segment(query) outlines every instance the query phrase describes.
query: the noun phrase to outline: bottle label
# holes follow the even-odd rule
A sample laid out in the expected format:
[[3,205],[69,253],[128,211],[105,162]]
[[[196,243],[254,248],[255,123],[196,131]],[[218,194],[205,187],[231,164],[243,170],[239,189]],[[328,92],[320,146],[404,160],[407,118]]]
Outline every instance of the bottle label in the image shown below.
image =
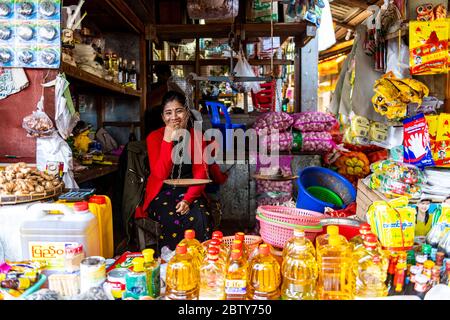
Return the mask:
[[131,297],[137,299],[144,296],[148,296],[147,284],[146,277],[145,273],[143,274],[128,276],[126,276],[126,291],[125,293],[126,297]]
[[159,265],[153,269],[149,273],[147,277],[147,285],[149,293],[149,296],[156,298],[160,296],[160,265]]
[[226,280],[225,283],[225,293],[228,294],[246,294],[246,280]]
[[424,284],[417,282],[416,281],[414,288],[417,292],[425,292],[427,288],[427,283],[422,283]]

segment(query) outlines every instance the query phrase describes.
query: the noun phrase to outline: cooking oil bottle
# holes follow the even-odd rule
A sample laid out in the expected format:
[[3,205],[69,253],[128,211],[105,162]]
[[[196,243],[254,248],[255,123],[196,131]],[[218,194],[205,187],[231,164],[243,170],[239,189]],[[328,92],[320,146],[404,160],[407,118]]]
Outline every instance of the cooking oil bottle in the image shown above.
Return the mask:
[[235,249],[231,251],[230,260],[226,265],[225,272],[225,300],[245,300],[247,295],[248,264],[246,259],[244,259],[242,250]]
[[294,228],[294,236],[286,242],[285,246],[282,253],[283,258],[285,258],[292,249],[299,246],[306,246],[313,256],[314,258],[316,254],[316,251],[314,247],[314,245],[310,240],[306,238],[304,231],[300,228],[296,228],[295,230]]
[[181,244],[186,244],[187,248],[189,254],[193,257],[196,268],[197,268],[198,271],[200,267],[205,258],[206,254],[205,248],[202,245],[195,237],[195,230],[189,229],[185,231],[184,238],[180,243]]
[[197,300],[199,293],[199,270],[195,265],[193,257],[188,252],[186,243],[179,243],[176,248],[176,254],[168,263],[166,273],[166,298],[169,300]]
[[328,244],[322,244],[317,251],[318,273],[318,280],[317,285],[318,299],[323,300],[348,300],[353,299],[354,283],[354,276],[352,270],[352,250],[348,243],[343,242],[338,234],[330,234],[327,240]]
[[249,250],[245,242],[245,234],[242,232],[239,232],[235,233],[235,240],[240,240],[242,242],[242,246],[243,254],[246,259],[248,259],[249,254]]
[[219,251],[219,258],[225,265],[228,254],[228,249],[225,244],[223,244],[219,238],[214,238],[209,241],[208,249],[212,247],[217,248]]
[[223,262],[219,258],[219,254],[220,250],[215,247],[210,247],[208,250],[207,259],[202,265],[200,269],[200,281],[199,300],[224,300],[225,296],[225,266]]
[[154,259],[154,249],[146,249],[142,251],[144,258],[144,269],[146,273],[147,277],[147,287],[149,292],[149,296],[156,298],[160,296],[160,263],[158,259]]
[[248,290],[247,297],[251,300],[275,300],[280,298],[280,288],[281,280],[280,265],[270,252],[270,247],[266,244],[261,244],[259,247],[259,253],[252,261],[249,267]]
[[386,285],[386,280],[389,263],[389,257],[386,251],[383,250],[379,247],[376,235],[372,234],[364,235],[363,247],[360,247],[353,252],[353,270],[356,280],[355,293],[355,297],[361,298],[368,297],[382,297],[388,295],[388,289]]
[[360,225],[359,230],[359,235],[354,236],[356,237],[351,238],[349,242],[353,244],[353,249],[356,250],[364,246],[364,239],[363,241],[364,236],[369,235],[367,234],[372,234],[370,224],[366,223],[364,223]]
[[[317,298],[316,287],[316,283],[318,274],[317,263],[310,247],[307,242],[303,240],[301,235],[294,236],[295,241],[291,241],[288,253],[284,256],[281,271],[283,277],[281,289],[281,296],[283,300],[313,300]],[[313,245],[310,241],[309,244]]]
[[244,255],[243,250],[243,245],[242,241],[234,239],[231,244],[231,246],[226,259],[226,263],[229,263],[231,259],[231,254],[233,250],[238,250],[242,252],[242,256],[244,260],[248,261],[246,256]]

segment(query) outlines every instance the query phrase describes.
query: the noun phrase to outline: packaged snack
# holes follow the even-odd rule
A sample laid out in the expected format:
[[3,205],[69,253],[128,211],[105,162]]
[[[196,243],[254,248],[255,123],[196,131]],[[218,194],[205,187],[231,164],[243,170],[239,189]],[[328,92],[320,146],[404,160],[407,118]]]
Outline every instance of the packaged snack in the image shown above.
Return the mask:
[[23,120],[22,126],[27,132],[29,137],[47,137],[52,135],[55,130],[52,120],[48,116],[43,109],[43,95],[37,105],[37,111],[35,111],[30,115],[26,116]]
[[430,140],[428,132],[428,128],[425,117],[422,113],[411,118],[406,119],[403,121],[404,127],[404,162],[413,164],[420,167],[433,166],[434,163],[430,147]]
[[59,0],[39,0],[37,13],[39,17],[39,19],[46,20],[56,20],[56,21],[60,20],[60,9],[61,1]]
[[373,174],[371,176],[369,187],[377,190],[384,194],[388,198],[395,198],[401,196],[406,196],[409,198],[420,198],[422,192],[420,185],[410,184],[405,183],[397,180],[392,179],[386,176]]
[[382,175],[390,178],[391,179],[399,181],[403,183],[410,184],[426,184],[426,179],[424,173],[419,169],[416,166],[405,164],[401,162],[389,160],[384,160],[382,161],[376,162],[371,165],[371,171],[378,175]]
[[390,250],[409,250],[414,245],[415,217],[415,209],[407,205],[407,199],[403,196],[402,198],[393,200],[389,202],[381,201],[375,201],[369,208],[367,215],[372,232],[378,236],[383,247]]
[[14,4],[12,0],[1,0],[0,3],[0,18],[5,19],[9,18],[13,15],[14,11],[13,6]]
[[34,19],[36,18],[37,10],[35,1],[29,0],[16,0],[15,3],[15,11],[17,14],[17,18],[20,19]]
[[378,122],[372,122],[370,126],[369,135],[369,137],[371,141],[382,142],[386,140],[388,136],[388,126],[382,123]]
[[344,140],[346,143],[358,145],[366,145],[370,144],[369,136],[370,126],[370,121],[366,118],[361,116],[355,115],[351,115],[350,120],[350,126],[347,127],[344,134]]
[[294,119],[293,128],[302,132],[315,132],[330,131],[337,122],[336,118],[330,114],[325,113],[321,112],[304,112],[298,113],[293,115],[295,120]]

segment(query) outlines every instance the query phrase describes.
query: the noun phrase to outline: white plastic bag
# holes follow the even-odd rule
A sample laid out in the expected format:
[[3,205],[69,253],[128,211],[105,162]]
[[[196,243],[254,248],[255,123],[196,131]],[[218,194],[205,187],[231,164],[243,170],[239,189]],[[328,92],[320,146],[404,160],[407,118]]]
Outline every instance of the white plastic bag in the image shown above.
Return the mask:
[[37,105],[37,110],[31,114],[23,118],[22,126],[27,132],[27,137],[44,137],[51,136],[55,130],[53,123],[49,116],[44,112],[44,96],[41,97]]
[[323,0],[325,6],[322,10],[322,14],[320,27],[318,29],[318,50],[320,51],[325,50],[329,48],[336,43],[336,41],[333,23],[331,11],[330,6],[328,0]]
[[408,46],[404,44],[403,40],[401,41],[400,50],[399,49],[398,39],[397,38],[388,40],[387,52],[386,73],[392,71],[397,78],[402,79],[411,77],[410,73],[409,62],[409,50]]
[[[235,75],[235,76],[242,77],[256,77],[256,76],[251,66],[246,59],[242,53],[237,56],[238,60],[238,61],[234,69]],[[252,89],[255,93],[261,90],[259,83],[257,82],[251,81],[253,82],[241,82],[236,84],[236,88],[241,89],[246,92],[250,92]]]
[[36,158],[37,166],[38,170],[45,171],[47,162],[48,161],[64,162],[64,166],[63,173],[64,171],[63,179],[66,188],[79,188],[74,178],[73,173],[73,162],[72,151],[69,145],[55,132],[53,135],[47,138],[38,138],[36,142]]

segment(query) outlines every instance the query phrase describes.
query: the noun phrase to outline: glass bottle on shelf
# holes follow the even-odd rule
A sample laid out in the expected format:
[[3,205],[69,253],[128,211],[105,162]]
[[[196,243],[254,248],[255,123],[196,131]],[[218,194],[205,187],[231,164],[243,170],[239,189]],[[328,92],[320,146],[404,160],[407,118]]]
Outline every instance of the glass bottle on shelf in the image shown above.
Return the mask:
[[122,57],[119,57],[118,62],[118,82],[119,84],[123,84],[124,82],[124,78],[123,65],[123,61]]
[[113,77],[113,81],[114,83],[118,83],[118,58],[116,53],[113,53],[111,56],[111,71],[110,69],[111,74]]
[[129,60],[125,59],[123,61],[123,83],[125,86],[128,85],[129,81],[129,74],[128,65],[128,61]]
[[136,64],[135,60],[132,60],[131,62],[131,66],[129,72],[129,77],[130,87],[134,89],[135,90],[137,90],[137,75]]

